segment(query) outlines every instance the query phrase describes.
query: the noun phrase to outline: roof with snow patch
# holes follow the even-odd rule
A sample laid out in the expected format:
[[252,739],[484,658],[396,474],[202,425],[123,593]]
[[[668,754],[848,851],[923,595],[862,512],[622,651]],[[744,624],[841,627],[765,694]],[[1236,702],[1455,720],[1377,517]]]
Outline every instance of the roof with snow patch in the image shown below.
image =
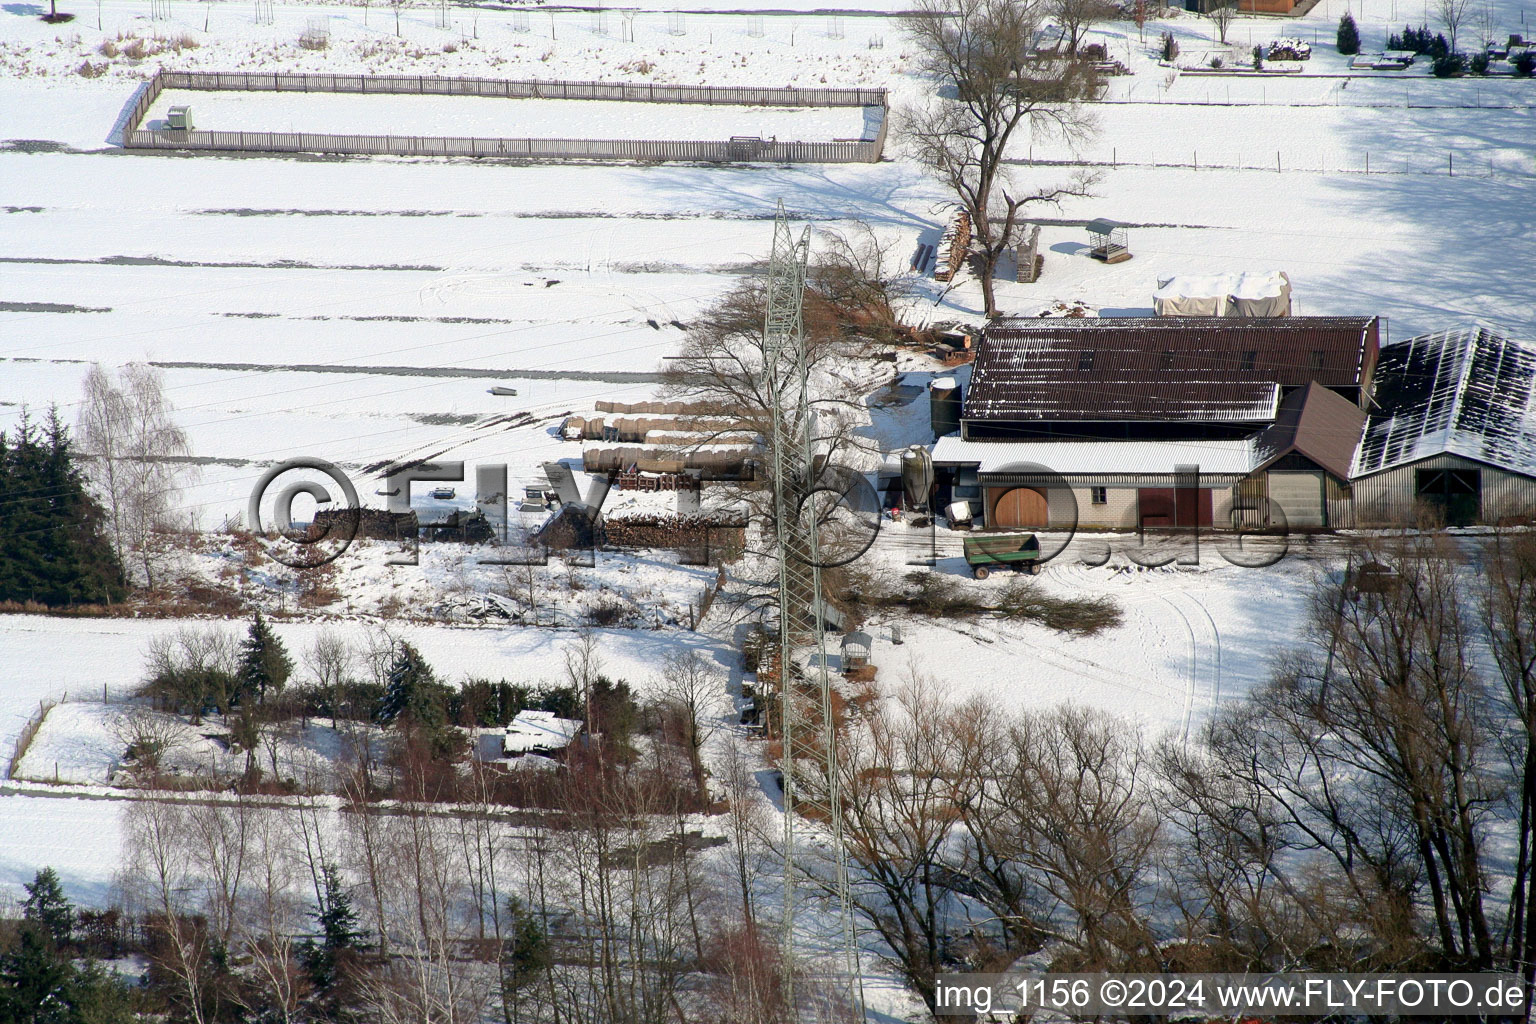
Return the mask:
[[564,719],[550,712],[531,710],[521,710],[507,727],[504,743],[504,752],[509,755],[540,751],[551,751],[563,749],[568,746],[580,732],[584,724],[582,720]]
[[1377,317],[1290,317],[1258,319],[1215,317],[1157,317],[1153,318],[1062,319],[1008,318],[996,320],[987,328],[977,356],[963,414],[966,420],[1173,421],[1271,422],[1276,416],[1282,388],[1300,387],[1314,381],[1326,387],[1356,391],[1366,382],[1375,361],[1381,323]]
[[1471,326],[1412,338],[1383,348],[1378,369],[1375,410],[1370,415],[1351,469],[1352,478],[1372,474],[1442,454],[1456,455],[1517,473],[1536,477],[1536,345],[1507,339],[1485,328]]

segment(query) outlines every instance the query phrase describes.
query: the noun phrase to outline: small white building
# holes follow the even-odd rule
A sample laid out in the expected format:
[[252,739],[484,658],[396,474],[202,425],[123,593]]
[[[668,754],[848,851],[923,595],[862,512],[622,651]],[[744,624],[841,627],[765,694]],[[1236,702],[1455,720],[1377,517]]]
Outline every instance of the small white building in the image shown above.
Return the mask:
[[585,724],[582,720],[566,719],[549,712],[533,710],[524,710],[519,712],[503,732],[488,732],[480,735],[480,760],[491,761],[522,757],[528,754],[553,754],[568,748],[580,734]]

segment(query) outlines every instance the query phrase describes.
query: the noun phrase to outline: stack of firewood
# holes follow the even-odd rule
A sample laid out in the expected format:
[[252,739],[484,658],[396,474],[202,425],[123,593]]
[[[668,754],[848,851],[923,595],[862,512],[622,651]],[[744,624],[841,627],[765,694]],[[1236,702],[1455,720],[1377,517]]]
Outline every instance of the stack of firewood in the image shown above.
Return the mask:
[[946,282],[950,281],[963,264],[968,253],[971,239],[971,226],[968,215],[964,210],[957,210],[943,234],[936,253],[934,277],[937,281]]

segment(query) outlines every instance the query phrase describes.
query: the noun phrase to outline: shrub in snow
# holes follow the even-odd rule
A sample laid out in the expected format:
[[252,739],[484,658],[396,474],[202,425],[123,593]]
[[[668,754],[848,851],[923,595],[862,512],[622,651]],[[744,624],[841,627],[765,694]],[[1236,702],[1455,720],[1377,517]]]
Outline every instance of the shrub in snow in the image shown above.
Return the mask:
[[1360,47],[1360,35],[1356,24],[1351,14],[1347,10],[1342,16],[1339,23],[1336,39],[1338,51],[1345,55],[1353,55],[1359,53]]
[[1165,31],[1161,37],[1161,59],[1171,62],[1178,57],[1180,50],[1178,42],[1169,31]]
[[1255,45],[1252,51],[1252,65],[1255,70],[1262,70],[1263,66],[1263,47]]
[[1528,50],[1514,57],[1512,62],[1516,75],[1524,77],[1530,77],[1536,73],[1536,50]]
[[1428,54],[1434,57],[1443,56],[1449,52],[1449,46],[1442,34],[1431,34],[1426,24],[1416,28],[1406,27],[1401,34],[1394,33],[1389,37],[1387,49],[1392,50],[1405,50],[1420,54]]
[[1434,58],[1432,66],[1432,72],[1434,76],[1442,78],[1455,76],[1464,72],[1466,65],[1465,58],[1460,54],[1448,54]]
[[1214,69],[1219,69],[1223,67],[1224,63],[1223,59],[1219,56],[1213,56],[1210,61],[1210,66]]
[[1486,75],[1489,69],[1490,59],[1486,53],[1479,52],[1471,56],[1467,66],[1473,75]]

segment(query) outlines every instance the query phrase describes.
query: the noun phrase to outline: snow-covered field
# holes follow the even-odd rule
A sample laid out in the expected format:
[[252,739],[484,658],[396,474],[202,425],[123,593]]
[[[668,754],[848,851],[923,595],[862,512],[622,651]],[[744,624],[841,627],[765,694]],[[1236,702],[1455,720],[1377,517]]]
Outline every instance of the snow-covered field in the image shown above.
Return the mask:
[[661,104],[658,111],[639,111],[633,102],[392,95],[365,95],[165,90],[150,109],[142,128],[163,127],[170,105],[191,105],[196,129],[214,131],[301,132],[340,134],[553,138],[722,140],[738,135],[799,141],[833,141],[871,137],[878,128],[878,111],[869,118],[861,108],[795,108]]
[[[726,84],[888,87],[896,109],[924,91],[888,2],[834,17],[798,0],[758,15],[711,0],[674,19],[667,3],[640,3],[630,25],[620,12],[452,9],[452,26],[439,29],[430,10],[405,8],[398,37],[390,10],[349,5],[280,5],[273,25],[254,24],[250,4],[171,2],[171,20],[152,23],[144,2],[62,3],[77,20],[46,27],[37,4],[7,4],[0,13],[0,427],[54,402],[70,418],[88,362],[159,361],[200,465],[177,511],[209,528],[240,512],[265,463],[300,453],[331,459],[353,474],[365,499],[379,486],[361,467],[411,457],[507,462],[516,488],[550,458],[578,458],[582,446],[555,434],[562,415],[651,396],[687,325],[767,251],[775,201],[822,229],[868,223],[900,266],[942,230],[944,193],[892,142],[881,165],[832,167],[518,166],[470,161],[123,155],[108,141],[136,86],[155,66],[559,78]],[[1395,339],[1476,319],[1536,337],[1530,286],[1536,259],[1536,82],[1354,75],[1327,44],[1344,3],[1330,0],[1298,22],[1239,18],[1228,49],[1213,44],[1210,22],[1186,16],[1148,23],[1144,44],[1128,22],[1103,25],[1092,35],[1132,69],[1095,109],[1102,132],[1075,152],[1051,138],[1021,139],[1014,169],[1021,188],[1058,184],[1079,161],[1098,176],[1089,196],[1038,210],[1045,272],[1036,285],[999,284],[1003,308],[1022,313],[1077,299],[1107,316],[1148,313],[1159,276],[1285,269],[1303,314],[1384,314]],[[1118,571],[1061,564],[1040,577],[1052,594],[1112,594],[1126,613],[1121,628],[1078,641],[1029,625],[904,622],[902,646],[885,643],[887,622],[873,623],[882,682],[915,670],[939,678],[957,697],[981,692],[1025,708],[1071,699],[1131,715],[1158,733],[1179,735],[1263,677],[1273,653],[1296,635],[1312,562],[1296,558],[1270,569]],[[0,756],[6,756],[40,700],[133,687],[149,637],[183,623],[0,616]],[[118,801],[0,795],[0,883],[10,889],[48,863],[83,900],[104,898],[116,860]],[[515,134],[674,138],[753,134],[783,138],[858,137],[868,128],[860,111],[752,111],[745,126],[717,111],[544,101]],[[525,627],[399,626],[447,678],[560,679],[571,633]],[[371,97],[281,97],[189,95],[199,126],[366,132],[379,122]],[[1285,77],[1194,76],[1158,66],[1150,50],[1164,28],[1182,40],[1186,63],[1282,33],[1321,37],[1305,71]],[[666,651],[688,642],[723,660],[725,639],[667,630],[604,633],[605,671],[643,688]],[[387,100],[389,124],[469,117],[528,101],[399,99]],[[920,282],[913,319],[980,319],[980,287],[965,279],[949,290]],[[1110,268],[1087,258],[1083,221],[1100,215],[1128,223],[1133,260]],[[198,43],[144,62],[104,56],[100,44],[122,36]],[[1373,0],[1353,8],[1370,48],[1415,12]],[[926,439],[924,415],[900,413],[870,427],[893,449]],[[361,561],[349,586],[385,588],[409,571]],[[645,585],[692,595],[700,579],[652,564]],[[329,16],[330,49],[301,51],[296,38],[315,17]],[[1500,31],[1522,30],[1513,0],[1489,8]],[[319,626],[278,622],[278,634],[301,648]],[[599,565],[596,574],[643,570],[632,560]]]

